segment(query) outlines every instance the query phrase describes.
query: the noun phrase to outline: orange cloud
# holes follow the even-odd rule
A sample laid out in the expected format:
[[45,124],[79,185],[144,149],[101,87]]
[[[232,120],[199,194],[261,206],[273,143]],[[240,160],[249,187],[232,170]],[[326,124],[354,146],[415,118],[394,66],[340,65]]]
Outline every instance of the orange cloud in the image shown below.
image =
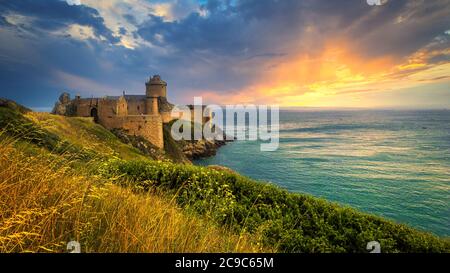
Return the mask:
[[289,56],[269,61],[263,64],[263,72],[257,81],[243,89],[223,95],[213,91],[206,91],[202,93],[206,101],[220,102],[224,104],[249,103],[262,104],[279,104],[283,106],[316,106],[369,107],[377,105],[377,101],[369,102],[363,99],[364,94],[374,92],[382,92],[418,86],[426,81],[447,81],[450,74],[450,66],[446,64],[439,64],[435,65],[427,64],[427,59],[436,55],[448,53],[448,51],[441,52],[423,50],[416,53],[406,60],[399,61],[390,56],[370,59],[361,56],[353,50],[349,43],[335,40],[329,43],[320,54],[312,55],[299,53],[294,57]]

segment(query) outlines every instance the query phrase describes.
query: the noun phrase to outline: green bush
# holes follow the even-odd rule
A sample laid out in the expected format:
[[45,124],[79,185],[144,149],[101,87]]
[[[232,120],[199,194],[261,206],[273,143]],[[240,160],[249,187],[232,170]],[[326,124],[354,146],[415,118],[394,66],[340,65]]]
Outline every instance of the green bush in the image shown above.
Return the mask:
[[291,193],[273,185],[254,181],[242,176],[226,171],[218,171],[210,168],[156,161],[125,161],[116,159],[104,164],[100,171],[107,177],[120,176],[132,181],[137,188],[148,190],[158,187],[175,192],[178,204],[182,207],[193,210],[214,220],[220,225],[226,225],[238,232],[244,231],[261,234],[263,245],[276,246],[281,252],[367,252],[366,247],[367,243],[374,240],[380,242],[383,252],[449,252],[450,244],[448,240],[436,237],[432,234],[421,232],[401,224],[398,224],[317,198],[306,195]]

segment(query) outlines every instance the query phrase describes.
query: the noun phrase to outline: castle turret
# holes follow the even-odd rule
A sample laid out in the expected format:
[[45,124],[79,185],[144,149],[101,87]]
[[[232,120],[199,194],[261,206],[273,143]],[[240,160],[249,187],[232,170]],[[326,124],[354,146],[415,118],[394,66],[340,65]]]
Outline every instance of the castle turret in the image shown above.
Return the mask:
[[162,78],[158,75],[154,75],[154,76],[150,78],[148,82],[146,82],[146,113],[149,114],[159,114],[159,98],[166,98],[167,88],[167,83],[160,79]]
[[146,81],[146,96],[149,97],[163,97],[165,98],[167,94],[167,83],[164,81],[160,79],[162,78],[158,75],[154,75],[152,78],[151,77],[147,83]]

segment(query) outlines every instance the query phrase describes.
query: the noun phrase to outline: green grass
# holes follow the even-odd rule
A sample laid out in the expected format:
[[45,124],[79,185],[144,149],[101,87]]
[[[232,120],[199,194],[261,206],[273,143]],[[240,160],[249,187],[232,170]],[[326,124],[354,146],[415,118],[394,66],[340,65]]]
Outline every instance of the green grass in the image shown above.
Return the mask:
[[168,192],[138,192],[134,186],[114,184],[115,179],[108,179],[98,175],[99,168],[106,160],[115,158],[143,160],[147,157],[131,146],[123,143],[110,132],[87,118],[70,118],[41,113],[24,112],[14,102],[9,102],[0,104],[0,252],[66,252],[67,241],[76,240],[80,242],[82,252],[250,252],[271,251],[271,248],[262,248],[257,243],[259,239],[246,233],[238,233],[219,226],[205,217],[182,209],[175,203],[172,195]]
[[82,168],[90,168],[91,163],[96,164],[97,159],[73,169],[62,156],[49,157],[44,148],[41,153],[31,154],[21,146],[16,146],[16,139],[5,136],[0,130],[0,252],[67,252],[67,242],[75,240],[81,243],[81,252],[239,252],[247,252],[270,251],[270,249],[263,249],[255,243],[258,239],[246,234],[237,234],[216,225],[207,219],[180,209],[168,193],[138,192],[133,188],[114,184],[112,180],[88,174],[90,171]]
[[83,160],[89,160],[96,154],[94,150],[74,144],[62,138],[57,134],[53,133],[32,121],[32,120],[21,113],[10,108],[0,107],[0,128],[2,128],[4,133],[21,141],[33,144],[38,147],[47,149],[53,153],[77,158]]
[[374,240],[380,242],[383,252],[450,252],[450,242],[428,233],[418,231],[404,225],[395,223],[317,198],[302,194],[294,194],[267,183],[258,182],[231,172],[216,170],[212,168],[174,164],[169,162],[112,160],[104,165],[100,172],[107,177],[119,177],[134,181],[135,187],[149,191],[155,187],[176,193],[176,200],[181,207],[205,216],[220,225],[229,227],[237,232],[247,231],[260,237],[264,246],[275,246],[280,252],[367,252],[366,247],[367,243]]

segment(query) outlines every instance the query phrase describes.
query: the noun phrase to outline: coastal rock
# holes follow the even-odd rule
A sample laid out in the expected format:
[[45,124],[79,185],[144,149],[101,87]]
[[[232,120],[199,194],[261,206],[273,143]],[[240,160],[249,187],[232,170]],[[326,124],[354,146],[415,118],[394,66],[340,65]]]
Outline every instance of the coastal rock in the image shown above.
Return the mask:
[[182,150],[185,156],[190,159],[197,159],[205,157],[208,157],[216,155],[218,148],[226,144],[226,141],[214,140],[215,141],[205,140],[197,140],[199,141],[190,142],[186,142],[181,145],[182,146]]
[[54,114],[68,116],[75,116],[76,114],[76,107],[72,102],[70,96],[70,94],[66,92],[63,92],[60,96],[58,101],[55,104],[53,109],[51,113]]

